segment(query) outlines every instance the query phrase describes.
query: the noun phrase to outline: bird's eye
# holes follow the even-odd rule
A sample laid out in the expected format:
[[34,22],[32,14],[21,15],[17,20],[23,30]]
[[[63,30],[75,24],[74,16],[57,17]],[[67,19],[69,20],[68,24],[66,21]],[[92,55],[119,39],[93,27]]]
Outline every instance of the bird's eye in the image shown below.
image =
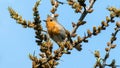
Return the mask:
[[53,21],[51,18],[50,21]]

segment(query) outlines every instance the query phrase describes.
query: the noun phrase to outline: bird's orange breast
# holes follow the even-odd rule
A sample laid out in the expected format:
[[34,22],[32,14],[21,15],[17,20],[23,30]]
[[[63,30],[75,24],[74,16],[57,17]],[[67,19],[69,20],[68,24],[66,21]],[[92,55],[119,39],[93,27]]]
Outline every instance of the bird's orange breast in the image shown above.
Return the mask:
[[49,34],[50,36],[59,35],[60,31],[59,32],[59,27],[57,26],[58,24],[54,22],[46,22],[46,26]]

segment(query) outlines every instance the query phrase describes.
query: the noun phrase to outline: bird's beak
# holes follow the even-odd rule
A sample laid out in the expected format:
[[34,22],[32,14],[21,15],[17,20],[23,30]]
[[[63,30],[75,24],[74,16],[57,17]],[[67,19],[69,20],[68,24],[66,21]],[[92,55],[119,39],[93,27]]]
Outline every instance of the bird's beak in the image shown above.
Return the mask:
[[44,20],[42,21],[46,22],[48,21]]

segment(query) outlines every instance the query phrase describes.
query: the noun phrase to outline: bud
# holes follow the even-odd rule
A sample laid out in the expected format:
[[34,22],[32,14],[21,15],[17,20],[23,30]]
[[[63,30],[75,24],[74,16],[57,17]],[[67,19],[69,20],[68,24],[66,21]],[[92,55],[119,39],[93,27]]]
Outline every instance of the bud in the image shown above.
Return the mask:
[[93,26],[93,32],[96,32],[97,28],[96,30],[96,26]]
[[81,9],[77,7],[75,11],[77,13],[81,12]]
[[59,52],[58,57],[61,57],[63,54],[64,53],[60,53]]
[[[59,63],[60,62],[54,62],[54,65],[57,66]],[[54,67],[53,66],[53,68],[54,68]],[[57,67],[55,67],[55,68],[56,68]]]
[[96,30],[97,32],[96,26],[93,26],[93,35],[96,35]]
[[112,18],[116,16],[116,14],[115,13],[111,13],[110,16]]
[[82,49],[82,45],[80,44],[78,44],[74,46],[76,50],[77,49],[79,51],[83,50]]
[[73,48],[73,46],[71,45],[69,45],[68,50],[72,50]]
[[101,22],[102,26],[109,26],[107,25],[109,24],[104,21]]
[[76,8],[77,7],[77,3],[73,3],[72,8]]
[[120,22],[117,22],[116,25],[119,29],[120,27]]
[[115,41],[116,39],[116,37],[112,36],[111,41]]
[[47,61],[47,59],[45,58],[41,58],[41,62],[43,63]]
[[51,53],[48,49],[46,52],[47,57],[48,56],[52,54]]
[[77,38],[78,42],[80,42],[81,44],[82,40],[82,39],[79,35]]
[[28,23],[28,27],[33,28],[35,27],[35,24],[30,22],[29,20]]
[[73,47],[70,42],[71,41],[67,41],[65,44],[65,46],[67,49],[68,50],[72,50],[73,48]]
[[93,9],[90,9],[86,12],[91,13],[93,12]]
[[70,37],[76,37],[78,35],[74,33],[70,35],[72,36]]
[[53,65],[54,61],[53,63],[54,60],[52,58],[49,62],[50,65]]
[[51,14],[52,12],[54,14],[56,10],[57,9],[53,7],[51,10]]
[[53,0],[51,0],[51,4],[54,5],[55,5],[55,1]]
[[116,47],[116,44],[112,45],[111,46],[112,49]]
[[91,37],[92,33],[89,29],[87,31],[88,37]]
[[110,19],[107,15],[106,17],[106,21],[109,22],[110,20]]
[[54,17],[58,17],[60,15],[58,14],[54,14]]
[[30,53],[29,56],[29,57],[33,62],[34,60],[34,55],[33,57]]
[[100,26],[98,26],[98,32],[101,32],[102,27]]
[[107,46],[110,46],[112,44],[109,42],[107,42]]
[[99,58],[100,56],[100,55],[99,51],[95,50],[94,55],[95,57]]
[[107,53],[110,49],[109,48],[105,48],[105,50]]
[[98,30],[96,30],[95,34],[96,32],[96,35],[101,32]]
[[107,8],[109,11],[112,11],[113,9],[114,8],[111,7]]
[[43,58],[45,57],[45,54],[44,53],[40,53],[42,54],[38,54]]
[[55,2],[55,6],[56,8],[60,5],[59,4],[58,2]]
[[75,3],[71,1],[68,1],[69,6],[70,5],[73,5]]

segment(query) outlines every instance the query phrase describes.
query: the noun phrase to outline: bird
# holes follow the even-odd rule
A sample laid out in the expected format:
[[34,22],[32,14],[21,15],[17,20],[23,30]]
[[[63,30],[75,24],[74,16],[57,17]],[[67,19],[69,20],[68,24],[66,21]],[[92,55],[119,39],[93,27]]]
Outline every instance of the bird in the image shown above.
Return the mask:
[[[72,41],[72,40],[69,35],[69,38],[66,32],[68,31],[60,24],[55,16],[52,16],[48,15],[46,20],[43,20],[46,22],[46,26],[48,34],[49,34],[50,38],[52,38],[52,40],[54,40],[57,44],[63,42],[64,42],[64,41],[67,37],[67,41],[68,39],[71,43]],[[79,50],[81,49],[77,47],[76,49]]]
[[58,22],[56,18],[57,17],[53,17],[49,15],[48,14],[46,21],[45,19],[46,25],[46,27],[49,35],[56,43],[63,42],[67,36],[66,33],[66,29],[59,23]]

